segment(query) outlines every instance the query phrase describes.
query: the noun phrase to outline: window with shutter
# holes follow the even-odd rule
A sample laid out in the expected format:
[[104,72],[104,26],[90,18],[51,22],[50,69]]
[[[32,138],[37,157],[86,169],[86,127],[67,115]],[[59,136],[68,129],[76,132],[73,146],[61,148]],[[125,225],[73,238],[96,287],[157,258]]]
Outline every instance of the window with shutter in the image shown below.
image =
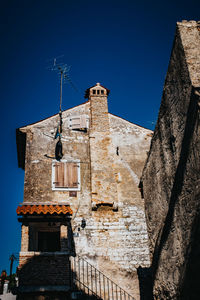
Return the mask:
[[81,119],[80,116],[78,117],[73,117],[71,120],[71,125],[72,129],[80,129],[81,127],[80,128],[81,123]]
[[72,130],[83,130],[88,128],[88,117],[84,114],[82,115],[76,116],[72,116],[69,121],[69,125]]
[[80,128],[87,128],[86,116],[85,115],[81,115],[80,118]]
[[75,191],[80,190],[80,163],[74,162],[60,161],[62,162],[54,161],[52,167],[52,184],[53,190],[68,190]]

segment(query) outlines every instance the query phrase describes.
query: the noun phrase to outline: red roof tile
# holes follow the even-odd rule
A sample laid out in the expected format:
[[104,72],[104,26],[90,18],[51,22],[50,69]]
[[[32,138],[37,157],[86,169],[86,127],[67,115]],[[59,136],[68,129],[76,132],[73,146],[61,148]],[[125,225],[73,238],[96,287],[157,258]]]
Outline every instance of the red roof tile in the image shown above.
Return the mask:
[[40,214],[38,215],[44,214],[44,215],[48,214],[52,215],[53,214],[67,214],[72,215],[73,213],[73,212],[69,205],[21,205],[23,206],[18,206],[16,212],[17,210],[17,215],[27,215]]

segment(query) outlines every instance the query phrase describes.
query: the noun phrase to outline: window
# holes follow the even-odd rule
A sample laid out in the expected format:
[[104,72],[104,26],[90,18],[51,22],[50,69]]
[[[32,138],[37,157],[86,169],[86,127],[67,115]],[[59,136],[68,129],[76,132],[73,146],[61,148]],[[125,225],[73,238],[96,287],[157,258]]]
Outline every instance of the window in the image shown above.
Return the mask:
[[83,130],[88,128],[89,126],[89,119],[86,115],[82,114],[84,115],[72,116],[69,120],[69,127],[73,130]]
[[44,222],[40,223],[36,222],[29,225],[29,251],[51,252],[60,251],[61,249],[60,226],[59,224],[49,222],[49,223]]
[[45,252],[51,252],[60,251],[60,231],[56,232],[38,231],[38,251]]
[[100,90],[97,90],[97,94],[100,94]]
[[93,94],[96,94],[96,90],[93,90]]
[[75,162],[61,161],[63,162],[53,161],[52,168],[52,189],[55,190],[67,190],[76,191],[80,190],[80,163]]

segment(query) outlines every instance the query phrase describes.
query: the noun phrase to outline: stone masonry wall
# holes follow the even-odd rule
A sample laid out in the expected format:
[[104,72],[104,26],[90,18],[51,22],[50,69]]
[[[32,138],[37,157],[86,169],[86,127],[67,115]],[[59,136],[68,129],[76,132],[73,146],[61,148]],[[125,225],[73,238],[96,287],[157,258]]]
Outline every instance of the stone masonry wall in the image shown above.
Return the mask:
[[199,230],[200,232],[199,220],[200,204],[199,200],[200,194],[199,176],[200,168],[200,157],[199,152],[200,146],[199,111],[200,63],[200,35],[198,23],[193,21],[178,23],[168,71],[165,82],[159,115],[148,158],[144,169],[142,178],[147,224],[150,241],[150,249],[152,258],[154,299],[198,299],[200,290],[199,289],[198,276],[200,265],[199,260],[200,246]]
[[[23,129],[27,132],[26,156],[25,167],[24,198],[24,202],[43,203],[69,203],[75,210],[78,206],[79,201],[90,197],[90,171],[89,148],[89,140],[88,133],[83,131],[74,131],[69,128],[69,121],[71,117],[83,114],[89,115],[89,107],[87,103],[86,105],[82,105],[63,113],[63,132],[62,139],[64,157],[62,158],[70,161],[79,160],[81,161],[81,184],[84,188],[79,191],[76,198],[69,198],[69,191],[52,191],[52,164],[53,160],[49,157],[55,157],[55,147],[57,142],[54,138],[59,120],[59,116],[57,115],[51,118],[27,127]],[[85,205],[91,204],[86,201]]]
[[[91,142],[93,133],[97,136],[94,129],[90,131],[74,131],[69,128],[68,120],[71,116],[83,114],[90,116],[90,103],[88,102],[63,112],[63,134],[62,138],[64,158],[72,160],[76,159],[80,160],[81,188],[77,193],[77,197],[70,197],[69,191],[53,191],[51,184],[52,160],[44,155],[53,156],[56,142],[53,138],[57,127],[58,116],[54,116],[48,119],[20,129],[27,133],[24,199],[24,203],[69,203],[74,213],[72,217],[72,229],[74,233],[74,240],[76,253],[82,256],[123,288],[139,299],[139,290],[136,271],[139,266],[146,267],[150,266],[147,232],[144,211],[144,203],[139,191],[138,185],[151,139],[152,132],[108,113],[106,119],[109,125],[109,136],[104,135],[104,139],[109,138],[109,144],[106,152],[113,157],[105,157],[101,162],[101,167],[107,168],[107,163],[111,164],[109,172],[114,171],[112,181],[115,187],[115,193],[111,200],[118,200],[118,211],[113,211],[113,206],[100,206],[96,211],[92,211],[92,194],[93,190],[91,185],[92,167],[90,158],[97,162],[99,155],[94,148],[92,151]],[[86,221],[86,227],[82,230],[81,223],[83,217]],[[99,173],[99,180],[104,185],[103,179]],[[94,180],[98,180],[98,173]],[[105,194],[110,195],[105,189]]]

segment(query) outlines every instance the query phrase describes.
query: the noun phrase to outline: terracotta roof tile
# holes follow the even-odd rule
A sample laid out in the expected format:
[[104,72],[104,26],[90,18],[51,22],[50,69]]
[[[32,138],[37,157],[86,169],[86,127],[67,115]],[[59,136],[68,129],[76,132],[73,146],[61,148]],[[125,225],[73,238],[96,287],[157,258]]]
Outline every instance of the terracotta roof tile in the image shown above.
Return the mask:
[[23,206],[18,206],[16,212],[17,210],[17,215],[27,215],[40,214],[44,214],[44,215],[48,214],[52,215],[53,214],[67,214],[72,215],[73,213],[73,212],[69,205],[21,205]]

